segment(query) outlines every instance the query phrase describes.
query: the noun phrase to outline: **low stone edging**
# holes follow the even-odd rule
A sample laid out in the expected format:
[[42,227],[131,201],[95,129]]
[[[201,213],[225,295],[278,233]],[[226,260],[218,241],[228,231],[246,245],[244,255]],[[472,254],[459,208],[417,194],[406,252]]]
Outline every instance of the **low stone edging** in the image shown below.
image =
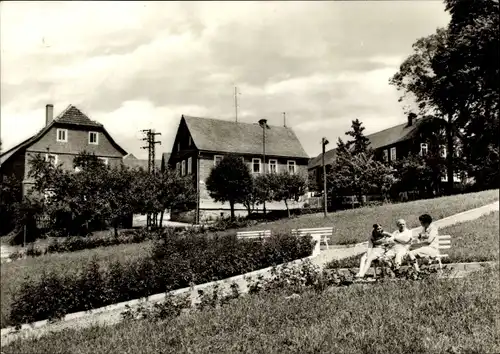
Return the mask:
[[[2,328],[0,332],[1,339],[1,347],[10,342],[9,337],[22,335],[23,332],[30,332],[42,329],[47,326],[80,320],[89,318],[120,310],[125,311],[128,307],[133,308],[141,304],[148,303],[154,304],[165,300],[166,292],[152,295],[146,298],[142,298],[105,306],[100,308],[94,309],[87,311],[82,311],[65,315],[62,319],[55,322],[49,322],[49,320],[44,320],[22,325],[20,330],[17,330],[13,327]],[[275,267],[268,267],[262,269],[220,280],[171,291],[168,293],[175,296],[190,292],[195,294],[200,290],[212,287],[214,285],[229,284],[240,281],[246,283],[246,279],[262,275],[270,271]],[[297,264],[315,257],[315,255],[310,256],[276,266],[277,268]],[[243,289],[240,288],[241,293],[248,292],[245,286]],[[101,322],[97,318],[95,322]],[[192,302],[194,300],[192,295]]]

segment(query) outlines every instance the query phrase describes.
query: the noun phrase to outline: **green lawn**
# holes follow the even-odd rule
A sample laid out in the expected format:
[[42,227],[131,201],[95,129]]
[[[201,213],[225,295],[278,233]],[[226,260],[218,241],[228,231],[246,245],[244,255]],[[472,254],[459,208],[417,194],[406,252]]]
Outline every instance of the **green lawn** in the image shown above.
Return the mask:
[[403,203],[361,208],[331,213],[325,219],[322,213],[301,216],[290,220],[286,219],[255,226],[246,229],[253,230],[269,229],[275,232],[285,232],[295,228],[309,228],[334,226],[332,244],[347,244],[366,241],[374,223],[378,223],[391,230],[395,229],[395,223],[398,218],[405,218],[409,228],[419,227],[418,216],[424,213],[428,213],[436,220],[488,204],[499,200],[499,189],[481,192]]
[[[418,225],[418,216],[423,213],[430,213],[434,218],[438,219],[488,204],[499,199],[499,190],[492,190],[475,193],[404,203],[362,208],[331,213],[325,219],[322,214],[305,215],[294,219],[287,219],[255,226],[248,229],[270,229],[274,232],[286,232],[293,228],[300,228],[330,226],[334,226],[333,244],[345,244],[365,241],[374,222],[380,223],[388,229],[393,229],[395,220],[402,217],[406,219],[410,228]],[[103,266],[116,260],[129,261],[148,256],[148,251],[152,242],[145,242],[140,244],[128,244],[92,249],[69,253],[51,254],[35,258],[30,258],[1,265],[1,321],[2,327],[9,325],[7,320],[12,296],[25,278],[39,278],[44,271],[77,272],[95,256]]]
[[17,341],[1,349],[5,353],[107,353],[233,353],[336,353],[340,354],[389,353],[500,353],[500,345],[496,331],[496,320],[500,314],[498,295],[499,290],[498,266],[494,269],[484,270],[463,279],[440,279],[433,278],[420,281],[387,282],[336,288],[320,293],[306,292],[296,299],[287,299],[281,294],[263,294],[235,299],[225,307],[184,314],[172,320],[161,322],[140,321],[123,323],[110,327],[97,327],[81,330],[70,330],[46,336],[37,340]]

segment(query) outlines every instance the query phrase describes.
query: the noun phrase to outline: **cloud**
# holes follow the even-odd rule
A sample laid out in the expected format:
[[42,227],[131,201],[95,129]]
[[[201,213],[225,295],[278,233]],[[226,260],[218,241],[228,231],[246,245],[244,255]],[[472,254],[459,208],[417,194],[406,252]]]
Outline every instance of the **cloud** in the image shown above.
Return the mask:
[[0,16],[1,54],[1,137],[6,149],[43,126],[45,103],[53,103],[57,114],[70,103],[80,106],[93,119],[101,121],[119,143],[138,156],[145,156],[137,131],[151,127],[162,132],[162,151],[169,151],[181,114],[189,114],[234,119],[234,86],[238,86],[239,120],[253,123],[265,116],[271,124],[282,125],[282,112],[287,112],[287,125],[294,127],[307,152],[313,156],[319,152],[317,141],[326,134],[332,142],[347,130],[352,119],[358,118],[366,123],[367,130],[387,127],[404,119],[396,90],[388,84],[388,78],[396,72],[401,62],[411,51],[411,45],[417,38],[430,34],[439,26],[445,25],[449,18],[441,2],[268,2],[3,2]]

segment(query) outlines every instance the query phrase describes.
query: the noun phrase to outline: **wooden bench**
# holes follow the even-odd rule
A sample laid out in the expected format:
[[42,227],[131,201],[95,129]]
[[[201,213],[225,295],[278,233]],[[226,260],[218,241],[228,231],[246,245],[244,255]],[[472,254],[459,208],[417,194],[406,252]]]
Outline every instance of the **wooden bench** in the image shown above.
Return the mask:
[[326,227],[324,228],[315,228],[297,229],[293,229],[292,231],[292,235],[300,236],[304,236],[308,235],[315,236],[315,235],[320,237],[320,242],[322,242],[326,244],[326,248],[329,249],[329,246],[328,241],[332,241],[330,239],[333,233],[333,227]]
[[439,265],[440,269],[442,269],[441,257],[442,258],[448,257],[448,254],[443,254],[442,251],[445,250],[449,250],[451,247],[451,235],[438,235],[438,248],[440,253],[437,257],[433,258],[430,259],[431,263],[434,261],[437,261]]
[[258,230],[256,231],[247,231],[237,232],[237,238],[246,239],[256,239],[270,237],[271,235],[271,230]]

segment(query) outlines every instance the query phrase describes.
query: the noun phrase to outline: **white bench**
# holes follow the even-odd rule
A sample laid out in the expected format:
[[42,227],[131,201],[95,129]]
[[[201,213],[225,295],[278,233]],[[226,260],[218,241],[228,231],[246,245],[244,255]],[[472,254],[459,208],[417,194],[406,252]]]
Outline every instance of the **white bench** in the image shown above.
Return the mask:
[[333,233],[333,227],[326,227],[324,228],[315,228],[297,229],[293,229],[292,231],[292,235],[301,236],[311,235],[312,236],[319,236],[320,242],[322,242],[326,244],[327,249],[329,249],[329,246],[328,241],[332,241],[330,239]]
[[259,230],[257,231],[247,231],[237,232],[237,238],[246,239],[256,239],[270,237],[271,235],[271,230]]

